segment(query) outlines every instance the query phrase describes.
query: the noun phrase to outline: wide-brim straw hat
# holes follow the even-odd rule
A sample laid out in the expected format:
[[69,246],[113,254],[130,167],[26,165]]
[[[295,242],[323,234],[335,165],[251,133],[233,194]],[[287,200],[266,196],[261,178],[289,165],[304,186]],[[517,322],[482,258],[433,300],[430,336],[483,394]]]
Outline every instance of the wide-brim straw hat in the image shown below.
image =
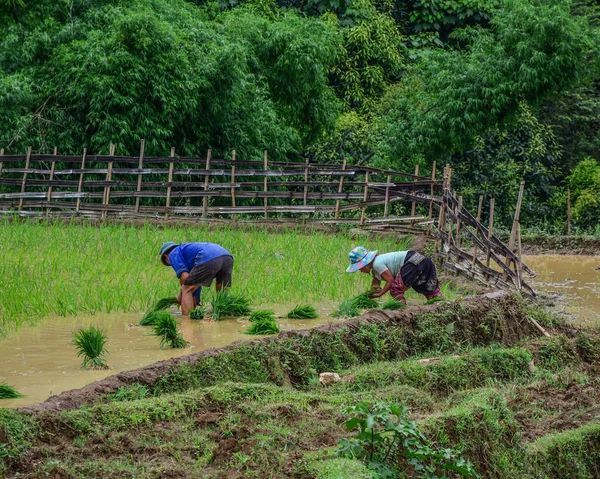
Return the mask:
[[359,270],[373,261],[378,252],[378,250],[370,251],[363,247],[359,246],[350,251],[348,255],[350,260],[350,266],[346,270],[346,272],[351,273],[355,272]]

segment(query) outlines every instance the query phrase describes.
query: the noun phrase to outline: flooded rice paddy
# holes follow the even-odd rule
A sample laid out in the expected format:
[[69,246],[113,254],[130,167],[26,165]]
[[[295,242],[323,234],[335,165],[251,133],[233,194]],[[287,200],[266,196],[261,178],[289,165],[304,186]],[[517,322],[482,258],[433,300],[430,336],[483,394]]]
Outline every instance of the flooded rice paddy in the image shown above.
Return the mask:
[[[244,334],[250,323],[243,319],[233,319],[217,322],[182,320],[180,325],[183,335],[192,345],[188,349],[160,349],[158,339],[150,335],[151,328],[138,326],[143,313],[113,313],[73,317],[48,317],[34,327],[24,327],[9,337],[0,340],[0,382],[5,381],[26,397],[0,401],[0,407],[14,408],[39,403],[51,396],[70,389],[78,388],[117,373],[142,367],[155,362],[212,348],[226,346],[235,341],[256,337]],[[557,308],[568,314],[574,323],[600,326],[600,256],[540,255],[524,257],[524,261],[537,273],[537,277],[528,280],[533,287],[554,297]],[[71,341],[73,331],[93,325],[104,328],[108,336],[107,349],[109,353],[106,358],[111,369],[99,371],[81,370],[81,359],[77,357]],[[320,318],[312,320],[296,320],[278,319],[282,331],[308,328],[340,321],[330,315],[339,304],[332,303],[316,305]],[[265,305],[259,307],[274,310],[277,316],[283,316],[296,305]],[[409,299],[409,303],[421,303],[420,299],[416,300]]]

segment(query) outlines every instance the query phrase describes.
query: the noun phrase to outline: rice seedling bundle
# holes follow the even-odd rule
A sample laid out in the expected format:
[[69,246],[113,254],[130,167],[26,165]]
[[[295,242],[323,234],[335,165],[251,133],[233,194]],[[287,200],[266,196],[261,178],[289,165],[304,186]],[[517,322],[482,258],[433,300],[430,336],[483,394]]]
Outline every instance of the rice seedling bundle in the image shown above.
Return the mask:
[[438,296],[430,299],[425,303],[426,305],[431,304],[433,304],[437,302],[444,301],[446,300],[446,298],[442,296]]
[[195,320],[201,320],[205,317],[206,313],[206,309],[202,306],[198,306],[190,312],[189,317],[190,315],[190,319]]
[[270,320],[275,321],[275,315],[273,311],[271,310],[263,309],[265,310],[258,310],[253,312],[248,319],[252,322],[257,322],[265,320]]
[[392,298],[387,301],[381,306],[381,309],[386,310],[397,310],[406,307],[406,305],[402,302],[394,298]]
[[290,319],[314,319],[318,317],[318,313],[314,307],[310,305],[304,305],[300,306],[297,306],[288,313],[286,317]]
[[161,341],[160,346],[161,348],[167,345],[173,348],[185,348],[189,343],[183,338],[178,330],[178,323],[169,313],[164,313],[157,317],[156,321],[153,326],[153,331],[152,335],[159,337]]
[[22,394],[17,391],[11,386],[5,383],[0,383],[0,399],[10,399],[23,397],[23,394]]
[[277,323],[274,319],[264,319],[252,323],[248,329],[244,334],[255,335],[261,335],[274,334],[280,331],[279,327]]
[[229,316],[246,316],[251,314],[249,299],[240,294],[234,293],[226,289],[213,295],[211,302],[212,311],[211,312],[212,316],[215,321],[219,321],[222,317]]
[[352,299],[351,298],[352,303],[356,306],[357,309],[372,309],[378,307],[378,302],[374,299],[370,297],[371,291],[366,292],[362,293]]
[[164,298],[158,301],[145,313],[140,322],[140,325],[145,326],[153,325],[156,317],[156,312],[164,311],[166,309],[175,304],[179,304],[177,298],[173,297],[167,297],[169,298]]
[[76,347],[78,357],[83,357],[82,369],[108,369],[107,364],[103,357],[107,352],[105,345],[107,341],[107,336],[103,330],[92,325],[87,329],[81,329],[73,334],[72,344]]
[[356,306],[352,300],[346,300],[339,304],[338,310],[333,313],[334,318],[335,317],[350,318],[358,316],[360,313],[360,309]]

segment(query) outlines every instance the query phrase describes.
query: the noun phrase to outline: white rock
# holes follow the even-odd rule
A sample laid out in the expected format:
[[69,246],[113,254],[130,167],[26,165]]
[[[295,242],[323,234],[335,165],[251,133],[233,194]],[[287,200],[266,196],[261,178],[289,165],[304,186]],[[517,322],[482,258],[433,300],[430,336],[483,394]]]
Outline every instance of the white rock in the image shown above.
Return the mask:
[[340,382],[340,378],[339,374],[330,372],[325,372],[320,374],[319,379],[320,384],[324,386],[328,386],[336,382]]

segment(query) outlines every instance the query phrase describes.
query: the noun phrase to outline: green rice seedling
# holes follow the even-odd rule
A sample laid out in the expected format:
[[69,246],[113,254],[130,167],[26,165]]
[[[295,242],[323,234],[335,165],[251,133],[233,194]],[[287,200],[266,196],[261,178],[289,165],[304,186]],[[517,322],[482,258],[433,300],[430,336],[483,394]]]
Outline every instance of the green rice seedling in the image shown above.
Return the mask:
[[183,338],[178,330],[178,323],[169,313],[163,313],[158,316],[154,325],[153,326],[153,331],[152,335],[159,337],[161,339],[160,346],[162,349],[166,344],[173,348],[184,348],[190,344]]
[[204,307],[200,306],[197,307],[191,311],[189,315],[191,320],[200,320],[204,319],[205,316],[207,311]]
[[265,310],[258,310],[253,312],[248,319],[252,322],[257,322],[266,320],[270,320],[275,321],[275,315],[273,311],[271,310],[263,309]]
[[167,297],[169,298],[164,298],[156,302],[152,308],[152,310],[157,311],[164,310],[168,308],[173,305],[179,304],[177,298],[175,297]]
[[372,292],[371,290],[360,294],[352,299],[351,298],[351,302],[355,305],[357,309],[372,309],[378,307],[378,302],[374,299],[369,296]]
[[354,304],[352,300],[346,300],[339,304],[338,310],[333,313],[333,316],[336,317],[349,318],[358,316],[360,313],[360,309]]
[[82,369],[108,369],[107,362],[102,358],[107,352],[105,345],[108,339],[104,331],[92,325],[87,329],[81,329],[75,333],[72,333],[73,337],[72,342],[76,348],[78,357],[83,357]]
[[22,394],[17,391],[11,386],[5,383],[0,383],[0,399],[10,399],[23,397],[23,394]]
[[406,305],[402,302],[394,298],[391,298],[381,305],[381,309],[386,310],[397,310],[406,307]]
[[218,321],[227,316],[245,316],[251,314],[249,299],[240,294],[234,293],[225,288],[224,290],[215,293],[212,298],[211,303],[212,310],[211,313],[214,320]]
[[277,334],[280,330],[277,323],[274,319],[263,319],[252,323],[248,329],[244,334],[255,335]]
[[166,314],[170,314],[169,313],[162,311],[155,311],[151,310],[146,313],[142,318],[140,322],[141,327],[142,326],[151,326],[155,324],[157,319],[160,315]]
[[290,319],[314,319],[318,317],[318,313],[314,307],[310,305],[304,305],[300,306],[297,306],[288,313],[286,317]]
[[442,296],[438,296],[430,299],[426,301],[425,305],[433,304],[437,302],[445,301],[446,299],[446,298]]

